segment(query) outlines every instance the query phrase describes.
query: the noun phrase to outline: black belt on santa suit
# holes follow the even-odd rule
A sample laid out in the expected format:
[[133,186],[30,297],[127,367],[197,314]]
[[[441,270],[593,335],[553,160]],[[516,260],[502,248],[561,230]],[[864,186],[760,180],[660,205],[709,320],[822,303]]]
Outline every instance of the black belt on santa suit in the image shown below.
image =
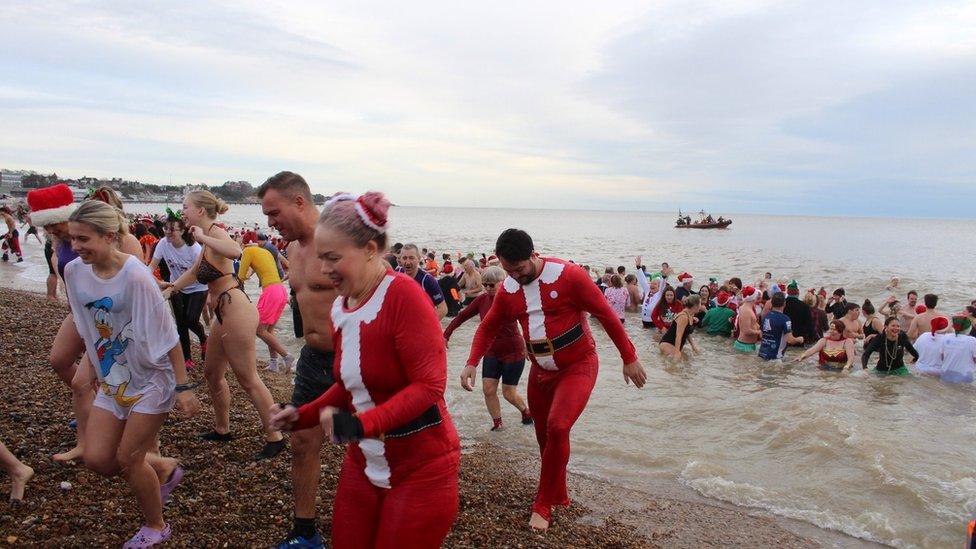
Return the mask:
[[427,428],[441,423],[442,419],[437,404],[434,404],[415,419],[395,429],[384,434],[384,438],[398,438],[407,436],[415,433]]
[[574,343],[584,336],[584,331],[581,324],[577,324],[562,334],[553,338],[550,338],[528,341],[526,345],[529,353],[535,356],[550,356],[556,352]]

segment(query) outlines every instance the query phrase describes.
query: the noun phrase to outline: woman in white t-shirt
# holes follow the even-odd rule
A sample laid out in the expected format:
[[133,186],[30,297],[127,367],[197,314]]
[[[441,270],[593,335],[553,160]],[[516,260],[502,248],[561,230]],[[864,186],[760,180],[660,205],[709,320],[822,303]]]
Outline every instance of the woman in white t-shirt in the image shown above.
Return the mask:
[[966,316],[953,316],[952,321],[953,333],[944,335],[942,342],[942,351],[943,363],[941,381],[951,383],[973,383],[976,370],[976,338],[968,334],[972,326],[972,321]]
[[[185,272],[193,267],[202,251],[200,244],[195,242],[184,221],[171,213],[164,226],[165,237],[157,243],[150,264],[150,270],[154,271],[163,260],[169,271],[169,282],[173,283]],[[171,303],[186,367],[193,368],[189,332],[193,332],[200,342],[202,358],[205,358],[207,335],[200,320],[201,314],[206,304],[208,287],[195,281],[171,297]]]
[[182,478],[183,473],[176,460],[152,453],[161,427],[175,403],[185,414],[192,415],[199,409],[199,403],[190,390],[173,318],[150,271],[140,260],[119,250],[118,243],[127,232],[126,223],[119,210],[102,202],[90,201],[83,204],[70,216],[69,231],[72,247],[79,256],[65,266],[64,276],[75,325],[84,342],[99,388],[88,421],[83,460],[88,468],[105,476],[123,475],[135,495],[146,523],[123,547],[150,547],[168,539],[172,532],[163,520],[162,506]]

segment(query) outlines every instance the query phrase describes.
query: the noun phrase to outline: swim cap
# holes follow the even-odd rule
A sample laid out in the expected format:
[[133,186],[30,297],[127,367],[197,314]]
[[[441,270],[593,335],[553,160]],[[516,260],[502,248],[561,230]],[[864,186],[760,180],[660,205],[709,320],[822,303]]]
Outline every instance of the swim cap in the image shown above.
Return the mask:
[[949,321],[947,318],[939,316],[932,319],[930,323],[932,336],[937,332],[943,330],[948,327]]

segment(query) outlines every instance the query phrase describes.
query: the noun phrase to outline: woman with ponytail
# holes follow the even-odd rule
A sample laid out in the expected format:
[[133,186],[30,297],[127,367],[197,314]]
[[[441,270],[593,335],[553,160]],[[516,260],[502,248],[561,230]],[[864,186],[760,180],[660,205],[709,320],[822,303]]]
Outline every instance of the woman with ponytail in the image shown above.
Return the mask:
[[677,360],[683,358],[682,350],[685,343],[690,343],[694,354],[700,353],[691,336],[697,321],[696,315],[704,308],[699,294],[691,294],[681,300],[682,309],[675,317],[662,338],[659,347],[661,353]]
[[127,224],[119,209],[98,201],[87,201],[70,215],[69,231],[72,247],[79,256],[64,267],[64,277],[75,325],[84,342],[87,356],[96,367],[87,369],[89,386],[97,380],[100,386],[88,418],[83,457],[86,467],[104,476],[123,476],[134,494],[145,521],[144,526],[123,547],[151,547],[171,537],[171,530],[163,519],[162,507],[183,476],[176,459],[161,457],[153,452],[160,428],[175,404],[188,415],[195,414],[200,405],[190,390],[174,323],[168,307],[151,275],[140,260],[119,250],[118,244],[127,231]]
[[258,313],[234,272],[233,261],[242,255],[241,247],[215,222],[217,216],[228,211],[226,203],[205,189],[188,192],[183,202],[182,218],[190,227],[191,236],[204,247],[195,263],[168,288],[162,292],[167,299],[195,282],[207,285],[215,318],[211,324],[206,354],[204,372],[215,415],[214,429],[200,436],[205,440],[224,443],[233,439],[230,427],[230,394],[225,375],[228,364],[259,414],[265,435],[265,446],[254,458],[260,460],[275,457],[284,447],[285,443],[280,432],[270,427],[270,411],[273,401],[271,394],[258,375],[256,369],[255,335],[258,324]]
[[440,324],[426,293],[410,276],[393,272],[385,260],[388,201],[379,193],[368,193],[360,197],[344,194],[332,198],[325,206],[315,233],[315,243],[323,273],[331,278],[339,295],[332,308],[336,342],[335,383],[319,398],[298,408],[280,405],[273,418],[274,427],[293,430],[321,428],[328,439],[347,446],[334,502],[332,544],[334,548],[407,546],[421,548],[438,548],[448,533],[458,510],[459,440],[444,401],[447,371],[446,352]]

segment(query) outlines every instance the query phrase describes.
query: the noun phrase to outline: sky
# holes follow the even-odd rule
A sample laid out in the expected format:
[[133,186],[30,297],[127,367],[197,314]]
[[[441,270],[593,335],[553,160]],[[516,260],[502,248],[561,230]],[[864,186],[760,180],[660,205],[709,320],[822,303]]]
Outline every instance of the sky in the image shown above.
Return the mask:
[[282,169],[303,174],[315,192],[382,190],[396,203],[406,205],[566,208],[666,211],[706,209],[719,212],[976,218],[976,1],[765,1],[761,0],[601,2],[322,2],[104,1],[0,1],[0,167],[72,176],[119,177],[157,184],[208,183],[245,179],[256,185]]

